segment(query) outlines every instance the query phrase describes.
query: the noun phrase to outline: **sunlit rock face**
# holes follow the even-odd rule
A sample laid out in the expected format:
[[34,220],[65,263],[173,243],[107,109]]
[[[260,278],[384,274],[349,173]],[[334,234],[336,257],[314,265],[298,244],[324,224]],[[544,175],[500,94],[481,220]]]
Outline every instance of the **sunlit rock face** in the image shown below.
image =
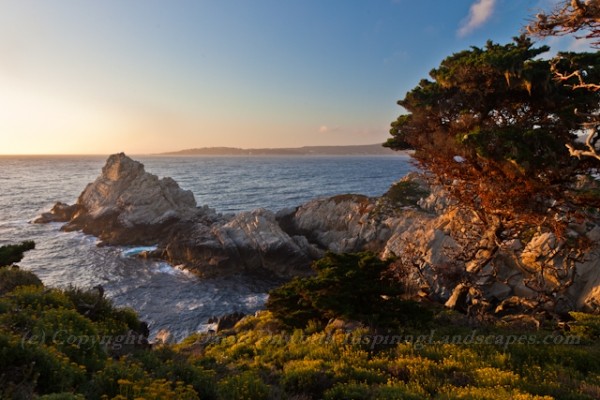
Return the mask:
[[197,213],[195,200],[191,191],[181,189],[173,179],[168,177],[160,179],[155,175],[145,172],[143,164],[133,160],[121,153],[109,157],[102,170],[102,174],[81,193],[77,203],[90,217],[95,218],[114,213],[118,214],[118,221],[124,226],[129,227],[142,224],[149,225],[162,223],[170,219],[187,219]]
[[165,234],[176,221],[189,220],[207,210],[198,210],[192,191],[182,190],[172,178],[160,178],[144,171],[144,165],[131,159],[121,152],[109,157],[99,177],[87,186],[73,206],[56,205],[50,213],[45,213],[35,222],[44,222],[55,220],[67,222],[62,228],[67,231],[78,230],[97,236],[106,244],[142,244],[155,241],[159,235]]

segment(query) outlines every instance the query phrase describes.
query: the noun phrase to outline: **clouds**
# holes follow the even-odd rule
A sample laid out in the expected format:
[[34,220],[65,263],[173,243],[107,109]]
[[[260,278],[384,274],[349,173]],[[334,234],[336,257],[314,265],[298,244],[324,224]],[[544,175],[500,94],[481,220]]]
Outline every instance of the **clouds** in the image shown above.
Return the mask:
[[458,37],[463,37],[469,34],[489,20],[493,13],[496,4],[496,0],[476,0],[470,8],[468,16],[462,21],[457,33]]
[[321,125],[318,130],[320,134],[321,133],[330,133],[339,131],[341,129],[337,126],[332,127],[325,125]]

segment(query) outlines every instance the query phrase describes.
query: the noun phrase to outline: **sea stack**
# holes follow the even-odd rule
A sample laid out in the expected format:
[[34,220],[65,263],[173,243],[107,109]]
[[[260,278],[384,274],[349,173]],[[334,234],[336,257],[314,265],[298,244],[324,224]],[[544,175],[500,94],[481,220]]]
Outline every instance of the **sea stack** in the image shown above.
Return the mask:
[[244,272],[274,275],[287,278],[308,273],[311,261],[323,254],[320,250],[311,245],[303,237],[292,237],[282,230],[271,211],[260,209],[231,216],[223,216],[207,206],[198,207],[191,191],[182,189],[171,177],[160,178],[145,171],[143,164],[130,158],[123,153],[110,155],[97,179],[86,187],[73,206],[58,202],[51,210],[34,221],[38,223],[55,222],[66,222],[62,229],[66,231],[78,230],[98,237],[103,245],[158,245],[158,249],[152,255],[163,258],[175,264],[181,264],[200,275],[219,276]]

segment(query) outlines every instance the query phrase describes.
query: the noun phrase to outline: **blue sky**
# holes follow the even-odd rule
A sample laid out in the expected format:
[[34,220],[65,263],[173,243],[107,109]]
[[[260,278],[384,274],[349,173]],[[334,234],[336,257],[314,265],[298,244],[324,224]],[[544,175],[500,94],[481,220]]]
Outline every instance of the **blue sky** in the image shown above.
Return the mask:
[[[482,46],[488,38],[503,44],[520,33],[529,18],[541,9],[548,9],[557,0],[231,0],[159,1],[0,0],[0,138],[4,154],[132,153],[150,153],[206,146],[269,147],[382,143],[387,137],[388,126],[401,111],[396,102],[447,55],[474,46]],[[551,43],[557,48],[577,48],[570,38]]]

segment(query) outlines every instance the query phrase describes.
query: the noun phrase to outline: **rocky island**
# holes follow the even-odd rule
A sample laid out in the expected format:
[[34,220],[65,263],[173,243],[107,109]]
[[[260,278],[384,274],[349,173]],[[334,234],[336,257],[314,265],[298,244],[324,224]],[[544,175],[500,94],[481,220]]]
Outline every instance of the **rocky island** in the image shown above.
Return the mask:
[[[467,313],[485,313],[501,317],[524,313],[542,318],[564,315],[570,310],[600,311],[600,306],[600,225],[595,221],[574,219],[568,223],[567,237],[561,239],[550,232],[531,232],[518,238],[506,236],[504,241],[495,224],[484,224],[475,213],[451,200],[440,187],[429,185],[422,175],[413,173],[394,184],[386,194],[379,198],[348,194],[312,200],[295,208],[274,212],[263,209],[227,215],[220,214],[207,206],[197,206],[192,192],[181,189],[171,178],[159,178],[145,171],[142,164],[121,153],[109,157],[99,177],[87,186],[73,206],[58,203],[34,222],[62,221],[64,231],[78,230],[99,237],[103,245],[157,245],[157,250],[147,254],[184,267],[202,276],[224,276],[243,273],[289,278],[311,274],[310,264],[328,251],[340,253],[369,250],[383,257],[395,257],[394,272],[411,287],[410,293]],[[581,239],[590,244],[583,252],[565,255],[561,252],[566,240],[575,241]]]

